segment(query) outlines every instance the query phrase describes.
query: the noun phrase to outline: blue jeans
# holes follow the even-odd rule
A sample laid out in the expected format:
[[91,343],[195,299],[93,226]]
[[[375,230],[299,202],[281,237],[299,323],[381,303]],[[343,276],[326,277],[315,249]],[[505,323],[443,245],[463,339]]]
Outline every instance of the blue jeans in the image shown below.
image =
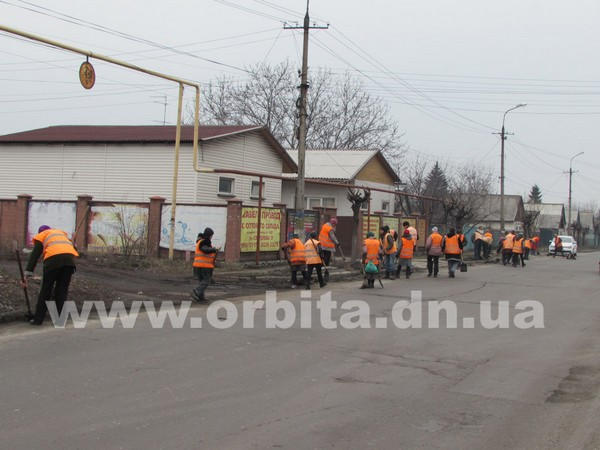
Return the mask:
[[395,254],[388,254],[384,255],[384,268],[386,272],[395,272],[396,268],[396,259]]

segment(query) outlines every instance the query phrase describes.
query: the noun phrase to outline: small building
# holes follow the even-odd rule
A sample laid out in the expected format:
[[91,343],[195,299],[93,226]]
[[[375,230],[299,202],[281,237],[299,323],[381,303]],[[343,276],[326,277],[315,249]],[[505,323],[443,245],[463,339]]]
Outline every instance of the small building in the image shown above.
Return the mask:
[[[496,194],[489,194],[484,197],[475,219],[477,223],[476,226],[471,226],[470,228],[480,227],[491,230],[495,234],[503,231],[501,226],[500,213],[501,196]],[[504,195],[504,230],[522,232],[525,215],[524,203],[521,195]]]
[[[312,209],[316,207],[337,208],[337,216],[353,216],[350,203],[347,199],[347,186],[330,186],[317,184],[310,181],[329,181],[345,184],[349,186],[363,186],[395,191],[399,178],[386,159],[380,151],[364,149],[348,150],[339,150],[326,149],[322,150],[307,150],[305,160],[305,209]],[[394,213],[395,197],[394,193],[371,191],[371,211],[390,215]],[[290,208],[294,208],[295,199],[296,175],[292,175],[289,181],[284,181],[282,197],[284,203]],[[298,155],[297,150],[287,150],[294,163],[297,163]],[[366,214],[368,205],[362,206]]]
[[538,214],[534,218],[533,228],[535,232],[539,233],[541,245],[546,246],[552,239],[555,234],[565,232],[567,222],[564,204],[560,203],[527,203],[524,205],[526,211],[533,215]]
[[[50,127],[0,136],[0,165],[2,172],[0,179],[0,198],[14,197],[25,192],[36,198],[59,200],[74,200],[78,194],[89,194],[97,201],[122,202],[146,202],[150,196],[161,196],[170,201],[173,177],[175,126],[53,126]],[[199,131],[199,164],[204,168],[232,169],[264,173],[280,177],[282,173],[297,171],[296,164],[272,135],[267,128],[258,126],[200,126]],[[229,199],[236,198],[248,205],[256,205],[258,198],[259,182],[257,177],[229,174],[198,173],[193,168],[193,126],[183,126],[181,136],[177,199],[179,203],[226,204]],[[265,206],[281,203],[282,183],[280,179],[264,179],[263,197]]]
[[580,227],[579,232],[576,238],[579,246],[583,247],[592,248],[595,246],[596,242],[595,230],[594,221],[594,211],[579,211],[579,221]]

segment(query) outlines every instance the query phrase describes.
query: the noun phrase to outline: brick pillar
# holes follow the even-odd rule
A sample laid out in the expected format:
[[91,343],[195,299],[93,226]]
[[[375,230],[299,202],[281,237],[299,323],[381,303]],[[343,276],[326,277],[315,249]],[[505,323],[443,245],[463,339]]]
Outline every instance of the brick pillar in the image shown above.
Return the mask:
[[226,237],[225,262],[230,263],[237,262],[240,260],[241,250],[241,223],[242,201],[235,199],[227,201],[227,224]]
[[280,247],[287,239],[287,208],[286,204],[280,203],[275,203],[272,205],[276,208],[280,209],[281,216],[280,221]]
[[15,231],[14,235],[17,242],[18,248],[22,248],[26,246],[31,246],[31,243],[27,243],[26,241],[28,222],[28,213],[29,203],[32,198],[32,196],[28,194],[21,194],[17,196],[17,205],[15,223]]
[[147,251],[148,256],[159,257],[160,251],[159,253],[161,230],[162,207],[165,201],[165,198],[158,196],[150,197],[150,203],[148,213],[148,232]]
[[87,251],[89,226],[90,220],[90,212],[92,196],[86,194],[77,196],[75,230],[74,243],[77,248],[82,251]]

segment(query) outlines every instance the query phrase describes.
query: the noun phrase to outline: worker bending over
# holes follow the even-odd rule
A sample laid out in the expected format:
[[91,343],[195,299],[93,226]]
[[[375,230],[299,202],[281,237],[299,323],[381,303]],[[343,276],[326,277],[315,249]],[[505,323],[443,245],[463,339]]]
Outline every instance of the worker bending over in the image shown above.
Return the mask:
[[291,239],[287,242],[283,244],[282,249],[285,253],[290,266],[291,274],[291,288],[293,289],[297,287],[298,283],[297,276],[297,272],[300,271],[303,277],[304,284],[307,290],[310,288],[310,284],[307,271],[306,270],[306,256],[305,247],[301,240],[298,238],[298,234],[293,234]]
[[375,277],[378,276],[381,264],[381,243],[375,236],[373,232],[367,232],[367,238],[364,240],[362,256],[362,261],[364,269],[364,281],[361,288],[374,288]]
[[41,255],[43,259],[43,276],[34,316],[30,320],[31,325],[42,325],[47,312],[47,302],[50,302],[53,296],[57,312],[61,314],[64,303],[67,299],[70,282],[76,267],[74,259],[79,255],[72,242],[68,237],[66,232],[58,229],[54,229],[46,225],[42,225],[38,230],[38,234],[33,239],[34,246],[26,267],[24,286],[27,287],[27,278],[32,276]]

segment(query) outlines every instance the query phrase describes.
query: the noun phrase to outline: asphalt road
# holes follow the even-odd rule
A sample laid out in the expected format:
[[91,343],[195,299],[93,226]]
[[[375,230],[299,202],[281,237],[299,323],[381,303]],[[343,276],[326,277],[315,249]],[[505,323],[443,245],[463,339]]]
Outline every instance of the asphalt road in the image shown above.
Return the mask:
[[[288,330],[233,327],[224,331],[212,328],[154,329],[142,318],[133,329],[102,329],[96,320],[83,329],[29,328],[23,324],[0,326],[0,448],[13,449],[197,449],[277,448],[308,449],[519,448],[600,448],[600,298],[599,253],[581,254],[577,261],[536,257],[523,269],[493,265],[477,266],[455,278],[426,279],[424,274],[387,283],[384,289],[358,290],[356,282],[331,285],[333,300],[366,299],[371,306],[371,317],[390,317],[394,302],[408,298],[410,289],[422,289],[424,306],[436,300],[448,299],[457,302],[459,323],[463,317],[480,317],[480,301],[511,301],[510,314],[516,314],[515,305],[521,300],[537,300],[544,305],[544,329],[485,329],[476,321],[474,329],[396,329],[301,329],[298,325]],[[278,298],[299,300],[299,291],[280,293]],[[193,316],[204,316],[206,307],[194,307]],[[255,313],[259,321],[264,309]]]

